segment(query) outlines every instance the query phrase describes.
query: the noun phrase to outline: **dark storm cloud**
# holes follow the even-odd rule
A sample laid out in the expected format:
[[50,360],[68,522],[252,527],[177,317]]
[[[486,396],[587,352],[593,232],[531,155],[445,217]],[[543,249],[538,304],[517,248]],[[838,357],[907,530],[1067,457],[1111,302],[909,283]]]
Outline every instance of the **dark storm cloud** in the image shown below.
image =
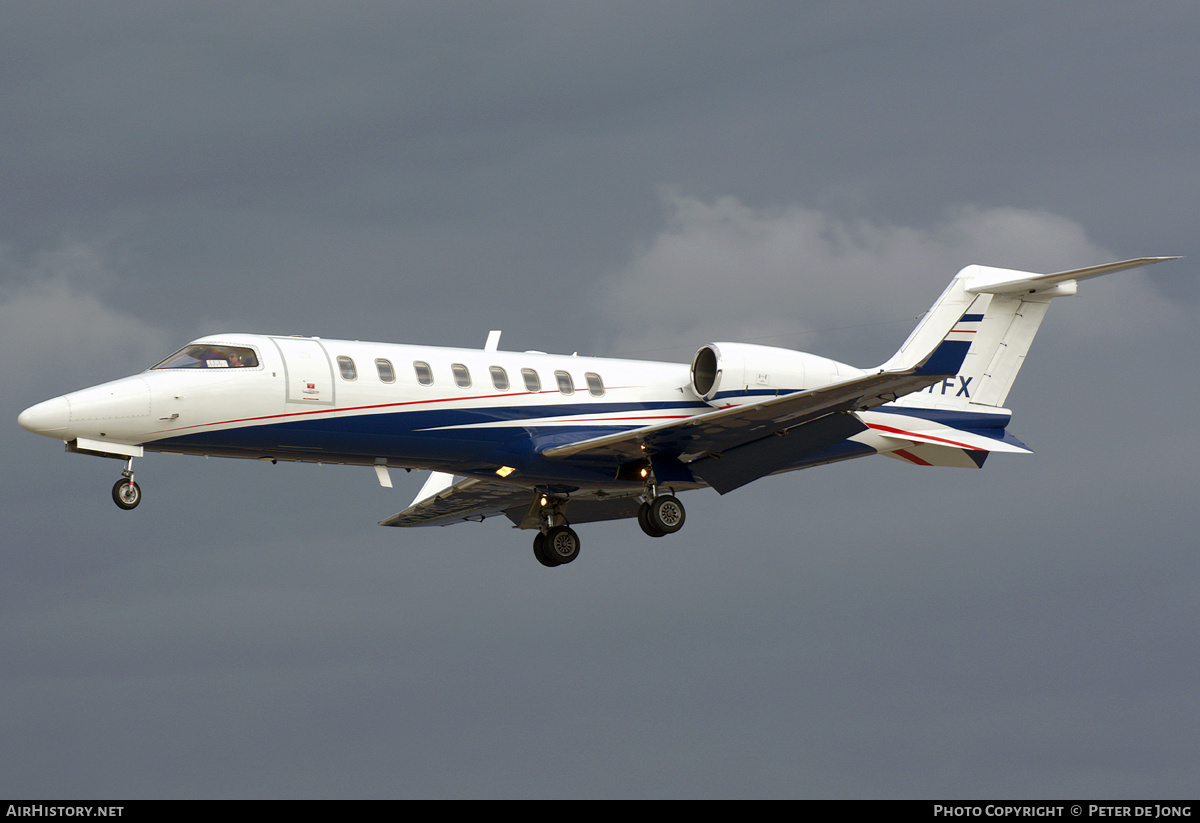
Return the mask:
[[0,648],[4,658],[6,789],[21,796],[1188,796],[1196,769],[1193,529],[1195,451],[1179,411],[1195,406],[1196,282],[1190,259],[1086,283],[1075,300],[1056,301],[1011,396],[1014,430],[1036,454],[993,457],[983,472],[924,471],[879,458],[769,479],[729,495],[690,494],[687,532],[651,542],[627,522],[587,526],[579,563],[549,572],[534,563],[525,535],[493,523],[409,532],[375,527],[421,487],[415,474],[384,491],[368,471],[151,456],[137,467],[147,501],[124,514],[107,497],[119,463],[74,456],[15,427],[20,408],[56,394],[133,372],[199,334],[232,329],[473,346],[503,327],[502,347],[688,358],[700,343],[733,337],[808,349],[868,366],[886,357],[959,266],[969,263],[1060,269],[1149,254],[1194,254],[1197,13],[1190,4],[663,4],[13,4],[0,31],[0,325],[8,421]]

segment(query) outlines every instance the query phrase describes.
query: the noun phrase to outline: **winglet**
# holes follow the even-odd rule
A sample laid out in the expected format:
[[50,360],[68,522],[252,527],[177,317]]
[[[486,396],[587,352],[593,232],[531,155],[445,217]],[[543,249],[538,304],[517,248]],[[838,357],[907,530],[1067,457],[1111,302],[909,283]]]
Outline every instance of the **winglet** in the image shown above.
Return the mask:
[[431,472],[423,486],[410,505],[414,506],[421,502],[434,497],[453,486],[457,480],[453,474],[438,472]]

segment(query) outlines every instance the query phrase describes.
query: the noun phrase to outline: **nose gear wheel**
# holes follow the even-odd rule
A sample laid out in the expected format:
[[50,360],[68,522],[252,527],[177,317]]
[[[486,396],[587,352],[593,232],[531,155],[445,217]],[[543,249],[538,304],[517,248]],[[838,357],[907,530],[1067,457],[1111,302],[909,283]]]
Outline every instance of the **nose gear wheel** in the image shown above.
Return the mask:
[[140,502],[142,497],[140,487],[132,478],[123,477],[114,484],[112,491],[113,499],[117,506],[125,510],[130,510],[136,507]]
[[125,467],[122,473],[122,478],[115,483],[112,490],[112,497],[117,506],[124,510],[130,510],[136,507],[141,501],[141,493],[140,486],[134,481],[134,474],[132,466],[133,458],[131,457],[126,460]]

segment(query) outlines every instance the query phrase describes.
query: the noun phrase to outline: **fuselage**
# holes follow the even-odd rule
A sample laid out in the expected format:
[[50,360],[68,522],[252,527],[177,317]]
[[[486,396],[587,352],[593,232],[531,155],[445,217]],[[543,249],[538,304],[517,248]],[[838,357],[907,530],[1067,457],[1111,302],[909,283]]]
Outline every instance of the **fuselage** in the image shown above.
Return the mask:
[[[540,453],[554,445],[696,415],[721,407],[805,387],[747,387],[704,399],[695,392],[687,364],[488,350],[243,334],[225,334],[201,338],[147,371],[49,400],[23,411],[19,423],[31,431],[79,445],[79,451],[125,457],[133,449],[182,454],[427,469],[504,480],[593,488],[622,487],[611,464],[546,460]],[[831,374],[862,373],[852,367],[810,355],[812,382],[828,382]],[[876,450],[861,442],[847,448],[855,455]]]
[[[140,456],[143,450],[182,454],[430,470],[564,492],[579,489],[625,491],[641,488],[642,480],[603,460],[562,460],[543,457],[546,449],[616,432],[674,421],[864,374],[857,368],[813,355],[737,344],[709,344],[688,364],[504,351],[245,334],[225,334],[201,338],[145,372],[47,400],[22,412],[18,422],[29,431],[63,440],[75,451],[124,458]],[[936,412],[889,405],[859,415],[868,430],[787,467],[794,469],[877,453],[894,453],[905,444],[886,434],[942,425]],[[682,489],[706,485],[702,478],[675,476],[673,485]],[[1003,427],[1006,416],[980,425]]]

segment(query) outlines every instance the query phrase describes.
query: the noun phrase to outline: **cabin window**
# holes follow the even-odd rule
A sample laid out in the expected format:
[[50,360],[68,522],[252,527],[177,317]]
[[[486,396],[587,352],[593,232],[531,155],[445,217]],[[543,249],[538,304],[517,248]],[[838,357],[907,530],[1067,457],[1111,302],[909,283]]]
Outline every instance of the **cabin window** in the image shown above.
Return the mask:
[[504,368],[497,366],[492,366],[489,370],[494,387],[499,391],[506,391],[509,386],[507,374]]
[[464,364],[452,364],[451,368],[456,385],[462,388],[466,388],[471,386],[471,381],[468,369]]
[[540,391],[540,380],[536,371],[532,369],[526,368],[521,370],[522,377],[527,391],[532,393],[536,393]]
[[253,349],[246,347],[215,345],[189,345],[152,367],[152,369],[193,369],[216,368],[255,368],[260,365]]
[[390,361],[386,359],[375,359],[378,374],[380,381],[384,383],[391,383],[395,382],[395,371]]
[[587,383],[589,392],[592,396],[599,397],[603,396],[605,392],[604,386],[602,380],[598,374],[589,372],[584,375]]
[[568,396],[574,394],[574,385],[571,377],[566,371],[556,371],[555,376],[560,393]]
[[427,386],[432,385],[434,381],[433,377],[433,373],[428,363],[421,361],[415,361],[413,365],[417,380],[420,385]]
[[358,369],[354,368],[354,361],[342,353],[337,359],[338,369],[342,376],[342,380],[358,380]]

